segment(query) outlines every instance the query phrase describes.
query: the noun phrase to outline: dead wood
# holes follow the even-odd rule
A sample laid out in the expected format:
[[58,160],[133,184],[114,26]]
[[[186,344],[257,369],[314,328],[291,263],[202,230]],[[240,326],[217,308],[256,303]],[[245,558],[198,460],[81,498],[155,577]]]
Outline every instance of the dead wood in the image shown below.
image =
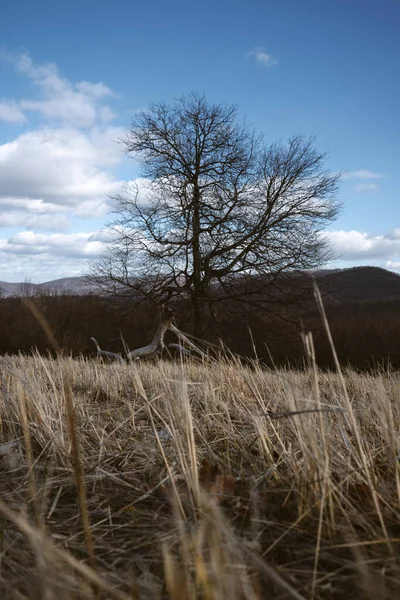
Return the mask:
[[117,354],[109,351],[105,351],[101,349],[96,338],[92,337],[91,336],[91,341],[93,342],[96,347],[96,352],[97,354],[100,358],[109,362],[116,361],[123,362],[124,360],[120,354]]
[[[170,343],[167,347],[173,348],[177,350],[182,354],[188,356],[195,354],[204,358],[207,356],[200,348],[189,339],[187,335],[180,331],[173,322],[174,318],[173,311],[165,305],[161,305],[161,312],[157,329],[152,341],[148,345],[126,352],[126,360],[131,361],[139,360],[142,358],[152,357],[160,355],[166,347],[164,341],[164,337],[167,331],[170,331],[176,335],[178,339],[178,343]],[[92,337],[91,339],[96,346],[98,356],[110,360],[123,360],[121,355],[102,350],[101,349],[96,339]]]

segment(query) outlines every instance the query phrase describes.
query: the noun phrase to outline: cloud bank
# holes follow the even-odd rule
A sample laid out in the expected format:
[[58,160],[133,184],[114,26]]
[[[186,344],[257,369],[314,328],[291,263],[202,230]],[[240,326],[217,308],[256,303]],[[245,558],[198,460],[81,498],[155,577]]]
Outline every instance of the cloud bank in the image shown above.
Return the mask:
[[399,270],[400,260],[400,228],[396,228],[383,235],[378,235],[371,233],[362,232],[355,230],[346,231],[342,230],[327,232],[326,235],[331,243],[334,254],[343,261],[369,263],[374,264],[394,270]]
[[[62,76],[54,63],[36,64],[29,54],[0,54],[0,61],[11,67],[11,77],[22,79],[26,91],[23,98],[0,98],[0,123],[7,127],[6,134],[0,142],[0,280],[22,272],[23,276],[32,276],[32,270],[42,280],[47,277],[51,265],[51,276],[58,276],[58,261],[63,258],[63,271],[68,274],[82,268],[81,259],[97,256],[102,244],[90,238],[92,234],[71,232],[79,221],[84,230],[90,228],[94,219],[104,218],[109,208],[109,197],[118,192],[125,183],[114,174],[116,169],[123,159],[122,149],[117,141],[124,132],[123,128],[113,123],[117,115],[111,104],[118,101],[117,95],[103,82],[80,81],[73,82]],[[9,88],[4,80],[7,69],[0,71],[0,86],[2,90]],[[13,127],[18,129],[13,136]]]

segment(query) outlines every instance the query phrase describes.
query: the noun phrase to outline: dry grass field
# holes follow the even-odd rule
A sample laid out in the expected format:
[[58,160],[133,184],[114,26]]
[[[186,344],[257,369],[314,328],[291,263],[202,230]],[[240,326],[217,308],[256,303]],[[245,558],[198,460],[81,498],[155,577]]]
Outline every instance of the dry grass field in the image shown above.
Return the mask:
[[279,599],[400,598],[400,506],[399,447],[400,377],[395,374],[320,373],[312,364],[305,372],[266,370],[256,364],[245,366],[234,360],[112,364],[67,358],[49,359],[38,356],[0,358],[0,598],[63,600],[98,598],[123,599],[224,600],[270,598]]

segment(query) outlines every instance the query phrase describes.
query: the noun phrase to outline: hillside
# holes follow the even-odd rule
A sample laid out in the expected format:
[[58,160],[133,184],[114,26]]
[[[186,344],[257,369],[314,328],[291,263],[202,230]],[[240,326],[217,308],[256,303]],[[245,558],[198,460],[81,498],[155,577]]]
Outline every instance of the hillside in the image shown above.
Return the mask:
[[[358,302],[388,301],[400,299],[400,275],[382,268],[366,266],[346,269],[319,270],[312,273],[320,286],[336,303],[344,304]],[[69,293],[73,295],[82,295],[90,291],[90,286],[85,281],[85,277],[69,277],[53,280],[38,284],[32,283],[12,283],[0,281],[0,290],[3,297],[19,295],[23,287],[28,285],[32,290],[45,291],[55,294]]]
[[327,271],[316,274],[317,281],[320,287],[324,290],[329,291],[330,295],[340,304],[344,304],[358,302],[368,302],[400,300],[400,275],[384,269],[376,267],[357,267],[349,269]]
[[43,283],[23,282],[12,283],[8,282],[0,281],[0,295],[4,297],[18,296],[23,295],[22,290],[29,288],[32,291],[32,295],[42,292],[52,294],[54,295],[61,294],[81,295],[86,293],[90,290],[90,286],[85,283],[84,277],[67,277],[48,281]]

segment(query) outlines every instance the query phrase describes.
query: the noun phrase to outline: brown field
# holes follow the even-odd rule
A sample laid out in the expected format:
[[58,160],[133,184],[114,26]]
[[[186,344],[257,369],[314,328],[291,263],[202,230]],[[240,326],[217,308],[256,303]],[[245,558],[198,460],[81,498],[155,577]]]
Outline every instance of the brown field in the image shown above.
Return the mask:
[[394,374],[321,373],[313,366],[302,372],[244,366],[233,360],[143,363],[137,365],[111,364],[68,358],[48,359],[38,356],[0,358],[0,599],[152,598],[224,600],[268,598],[302,598],[311,599],[356,598],[391,599],[400,597],[399,445],[400,377]]

